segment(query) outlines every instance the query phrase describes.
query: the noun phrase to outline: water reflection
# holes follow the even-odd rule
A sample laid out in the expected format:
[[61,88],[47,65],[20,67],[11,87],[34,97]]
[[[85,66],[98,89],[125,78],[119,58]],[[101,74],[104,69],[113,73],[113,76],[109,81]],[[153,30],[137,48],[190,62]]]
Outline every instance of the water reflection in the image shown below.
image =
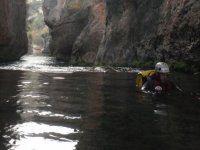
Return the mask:
[[[145,150],[153,150],[157,149],[168,150],[176,150],[199,149],[200,145],[200,102],[196,99],[196,95],[192,95],[187,93],[178,93],[162,96],[154,96],[136,92],[133,81],[136,74],[124,72],[113,73],[97,72],[52,73],[21,71],[6,71],[0,70],[0,100],[0,127],[1,131],[0,142],[0,150],[44,150],[48,149],[69,150],[128,150],[136,149]],[[193,89],[193,85],[196,89],[196,93],[198,93],[198,83],[199,79],[194,79],[190,78],[190,83],[184,83],[185,87]]]
[[[69,150],[74,148],[78,141],[76,138],[76,134],[80,134],[80,131],[76,128],[70,128],[70,124],[67,122],[76,122],[81,119],[81,115],[72,115],[74,114],[67,115],[61,108],[57,108],[54,104],[59,104],[61,95],[65,102],[65,94],[53,92],[53,95],[50,94],[52,91],[48,88],[61,86],[56,82],[60,81],[61,77],[54,76],[47,76],[41,73],[23,72],[23,79],[22,77],[18,84],[23,86],[19,86],[19,90],[21,91],[19,95],[21,104],[23,111],[21,114],[24,123],[16,125],[13,129],[20,138],[19,140],[15,141],[15,144],[13,144],[13,149],[20,150],[24,150],[31,147],[31,149],[39,150],[46,149],[53,149],[58,148],[62,150],[66,149],[66,145]],[[31,142],[34,143],[33,145],[27,144]],[[62,88],[61,92],[65,92]],[[57,79],[59,81],[53,81]]]
[[29,55],[24,55],[20,60],[13,63],[8,63],[0,64],[0,69],[5,70],[16,70],[27,71],[38,72],[57,73],[65,73],[84,72],[104,72],[108,71],[121,72],[133,72],[133,69],[129,67],[125,68],[126,67],[118,67],[112,68],[106,67],[108,68],[102,67],[94,67],[70,66],[64,62],[60,62],[56,61],[54,57],[47,56]]
[[10,63],[0,64],[0,69],[7,70],[20,70],[25,71],[40,72],[44,72],[61,73],[65,73],[82,72],[86,72],[90,71],[91,72],[105,72],[105,69],[104,69],[100,67],[75,67],[69,66],[63,62],[57,62],[54,57],[45,56],[29,55],[24,55],[20,60],[13,63]]
[[18,139],[16,140],[10,140],[10,144],[12,144],[13,145],[11,149],[12,150],[27,150],[31,149],[38,150],[45,150],[43,149],[53,150],[57,149],[62,150],[66,150],[66,147],[71,150],[75,148],[75,146],[77,143],[77,141],[71,140],[67,139],[69,138],[64,137],[69,134],[75,133],[73,129],[65,127],[59,126],[52,126],[45,124],[33,122],[27,122],[25,123],[16,125],[13,129],[18,135]]
[[16,136],[11,128],[15,124],[20,120],[21,120],[21,116],[18,114],[21,112],[21,108],[19,100],[17,96],[19,93],[17,85],[18,81],[19,80],[21,76],[21,72],[3,71],[1,69],[0,74],[0,149],[3,150],[8,150],[11,146],[9,142],[11,139],[16,138]]

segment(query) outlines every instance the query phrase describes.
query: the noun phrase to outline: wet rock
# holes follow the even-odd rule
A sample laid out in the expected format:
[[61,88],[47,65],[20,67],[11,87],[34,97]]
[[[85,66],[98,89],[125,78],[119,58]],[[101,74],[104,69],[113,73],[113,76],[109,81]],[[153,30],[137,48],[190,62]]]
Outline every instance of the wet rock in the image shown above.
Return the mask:
[[0,3],[0,31],[1,29],[0,36],[0,61],[11,61],[19,59],[21,56],[27,52],[27,40],[25,24],[26,12],[26,1],[24,0],[14,0],[16,1],[10,0],[1,0]]

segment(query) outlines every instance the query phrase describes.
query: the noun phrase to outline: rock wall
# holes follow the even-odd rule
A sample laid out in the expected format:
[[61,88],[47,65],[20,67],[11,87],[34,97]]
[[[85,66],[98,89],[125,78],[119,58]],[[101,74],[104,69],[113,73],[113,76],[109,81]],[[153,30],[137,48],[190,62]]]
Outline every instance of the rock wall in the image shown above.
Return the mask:
[[158,27],[156,39],[154,43],[157,58],[159,59],[162,57],[169,61],[174,62],[176,61],[181,62],[186,62],[190,67],[194,66],[196,68],[200,69],[198,64],[200,63],[200,1],[198,0],[181,0],[177,1],[169,0],[165,0],[163,4],[161,9],[162,9],[160,20],[159,29]]
[[26,0],[1,0],[0,3],[0,31],[1,29],[0,36],[0,61],[11,61],[19,59],[21,56],[27,52],[27,40],[25,24],[26,14]]
[[[135,39],[132,37],[137,35],[132,35],[135,33],[131,33],[134,27],[133,22],[136,26],[136,23],[137,17],[135,13],[136,9],[135,2],[130,0],[120,0],[116,1],[112,0],[107,0],[109,1],[105,1],[106,5],[106,27],[102,41],[100,46],[98,52],[96,59],[96,64],[120,65],[122,65],[126,64],[134,59],[135,53],[135,49],[132,49],[132,45]],[[145,31],[140,30],[143,32]],[[135,30],[137,30],[136,27]]]
[[188,64],[199,64],[200,58],[199,48],[200,46],[200,0],[179,0],[175,1],[171,0],[137,0],[133,1],[129,0],[118,0],[117,2],[114,0],[107,0],[106,4],[108,12],[107,15],[107,24],[105,32],[105,36],[99,50],[97,57],[97,62],[100,63],[105,62],[109,64],[129,64],[136,59],[141,61],[154,60],[154,61],[159,60],[167,61],[172,63],[177,61],[185,62]]
[[51,30],[50,31],[52,38],[50,45],[50,48],[53,55],[57,57],[57,59],[62,59],[74,64],[81,63],[94,63],[99,46],[104,32],[105,24],[105,8],[103,0],[61,0],[44,0],[43,10],[45,17],[45,21]]
[[94,64],[96,60],[96,57],[98,50],[100,44],[105,30],[105,5],[103,1],[101,0],[95,0],[97,1],[92,1],[94,2],[90,4],[88,20],[87,24],[85,26],[78,37],[77,38],[73,46],[72,51],[72,63],[74,64],[79,63],[77,64],[84,63]]
[[[89,63],[115,65],[132,65],[135,60],[144,62],[149,61],[166,61],[171,63],[182,62],[196,66],[197,68],[200,61],[200,55],[199,51],[200,43],[200,0],[179,0],[175,1],[171,0],[103,0],[76,0],[72,1],[68,0],[45,0],[44,7],[46,22],[52,30],[52,51],[56,56],[74,63]],[[63,4],[57,3],[57,1],[61,2]]]

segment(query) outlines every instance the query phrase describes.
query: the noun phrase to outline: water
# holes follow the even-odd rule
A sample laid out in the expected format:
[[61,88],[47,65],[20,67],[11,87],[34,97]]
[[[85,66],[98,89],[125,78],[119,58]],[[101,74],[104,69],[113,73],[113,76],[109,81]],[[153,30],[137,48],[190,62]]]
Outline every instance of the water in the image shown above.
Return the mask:
[[0,67],[0,150],[98,150],[161,150],[200,150],[200,103],[199,76],[179,74],[175,74],[174,77],[177,82],[185,92],[175,92],[168,95],[153,96],[135,91],[134,82],[136,73],[130,69],[122,68],[109,71],[105,68],[81,67],[67,67],[62,63],[55,62],[53,58],[41,56],[24,56],[22,60],[11,64],[2,64]]

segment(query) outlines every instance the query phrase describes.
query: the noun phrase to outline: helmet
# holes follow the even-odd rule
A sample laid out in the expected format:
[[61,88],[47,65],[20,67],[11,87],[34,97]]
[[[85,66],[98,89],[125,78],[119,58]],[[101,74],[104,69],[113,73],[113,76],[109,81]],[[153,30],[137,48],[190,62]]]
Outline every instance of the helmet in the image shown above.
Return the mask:
[[168,65],[164,62],[158,62],[155,66],[155,71],[161,73],[169,73],[170,71]]

